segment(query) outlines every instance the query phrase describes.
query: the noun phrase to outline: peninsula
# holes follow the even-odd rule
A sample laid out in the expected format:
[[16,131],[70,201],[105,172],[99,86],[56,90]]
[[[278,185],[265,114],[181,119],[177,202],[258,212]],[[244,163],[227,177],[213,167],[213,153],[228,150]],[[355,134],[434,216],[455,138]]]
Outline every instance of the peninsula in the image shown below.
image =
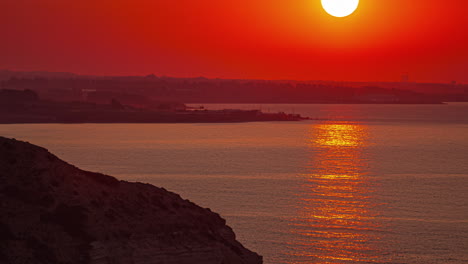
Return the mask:
[[265,113],[258,110],[248,110],[228,109],[222,110],[188,109],[185,104],[174,102],[157,102],[151,105],[139,106],[123,104],[114,99],[110,99],[108,103],[97,103],[77,101],[58,101],[44,100],[40,99],[36,92],[29,90],[14,90],[4,89],[0,91],[0,124],[21,123],[219,123],[242,122],[275,121],[299,121],[307,118],[302,117],[298,114],[274,113]]

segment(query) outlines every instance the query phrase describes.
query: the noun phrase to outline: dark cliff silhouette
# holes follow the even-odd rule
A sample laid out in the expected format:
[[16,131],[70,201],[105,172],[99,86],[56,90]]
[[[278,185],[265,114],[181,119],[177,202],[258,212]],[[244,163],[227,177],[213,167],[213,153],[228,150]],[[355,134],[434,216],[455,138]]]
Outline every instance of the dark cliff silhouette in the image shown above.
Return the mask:
[[0,137],[0,201],[2,210],[0,216],[0,263],[42,263],[47,264],[62,263],[79,264],[88,263],[111,264],[145,263],[212,264],[258,264],[263,262],[261,257],[245,248],[237,241],[232,230],[219,215],[183,199],[178,195],[148,184],[124,182],[102,174],[83,171],[61,160],[43,148],[19,141]]

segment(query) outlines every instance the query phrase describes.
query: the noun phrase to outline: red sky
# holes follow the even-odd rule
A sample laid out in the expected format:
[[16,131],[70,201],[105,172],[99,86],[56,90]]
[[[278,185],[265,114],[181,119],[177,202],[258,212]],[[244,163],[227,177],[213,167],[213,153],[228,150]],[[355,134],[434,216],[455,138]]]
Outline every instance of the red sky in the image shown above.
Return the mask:
[[334,18],[324,12],[319,0],[117,0],[0,0],[0,69],[66,71],[84,74],[109,75],[142,75],[151,74],[184,77],[194,77],[199,76],[229,78],[372,81],[399,81],[403,72],[408,72],[412,81],[437,82],[448,82],[454,80],[468,84],[468,0],[362,0],[356,13],[346,18]]

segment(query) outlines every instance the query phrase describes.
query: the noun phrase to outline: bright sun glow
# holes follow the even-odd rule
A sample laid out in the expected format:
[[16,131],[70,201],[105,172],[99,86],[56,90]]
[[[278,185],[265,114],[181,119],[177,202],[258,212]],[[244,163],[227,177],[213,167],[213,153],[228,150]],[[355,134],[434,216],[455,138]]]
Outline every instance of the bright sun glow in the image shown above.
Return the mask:
[[323,8],[324,8],[326,12],[333,16],[338,17],[345,17],[353,13],[357,8],[359,4],[359,0],[321,0]]

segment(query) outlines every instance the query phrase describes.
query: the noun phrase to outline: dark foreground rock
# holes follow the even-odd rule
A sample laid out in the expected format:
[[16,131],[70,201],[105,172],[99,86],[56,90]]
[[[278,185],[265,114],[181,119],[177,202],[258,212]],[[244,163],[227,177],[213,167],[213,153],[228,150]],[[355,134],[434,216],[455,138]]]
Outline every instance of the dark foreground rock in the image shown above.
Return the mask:
[[59,159],[45,149],[23,142],[0,137],[0,263],[110,263],[121,264],[170,263],[191,264],[200,263],[207,264],[262,263],[262,257],[244,248],[237,240],[232,230],[218,214],[202,208],[176,194],[148,184],[124,182],[105,175],[83,171]]

